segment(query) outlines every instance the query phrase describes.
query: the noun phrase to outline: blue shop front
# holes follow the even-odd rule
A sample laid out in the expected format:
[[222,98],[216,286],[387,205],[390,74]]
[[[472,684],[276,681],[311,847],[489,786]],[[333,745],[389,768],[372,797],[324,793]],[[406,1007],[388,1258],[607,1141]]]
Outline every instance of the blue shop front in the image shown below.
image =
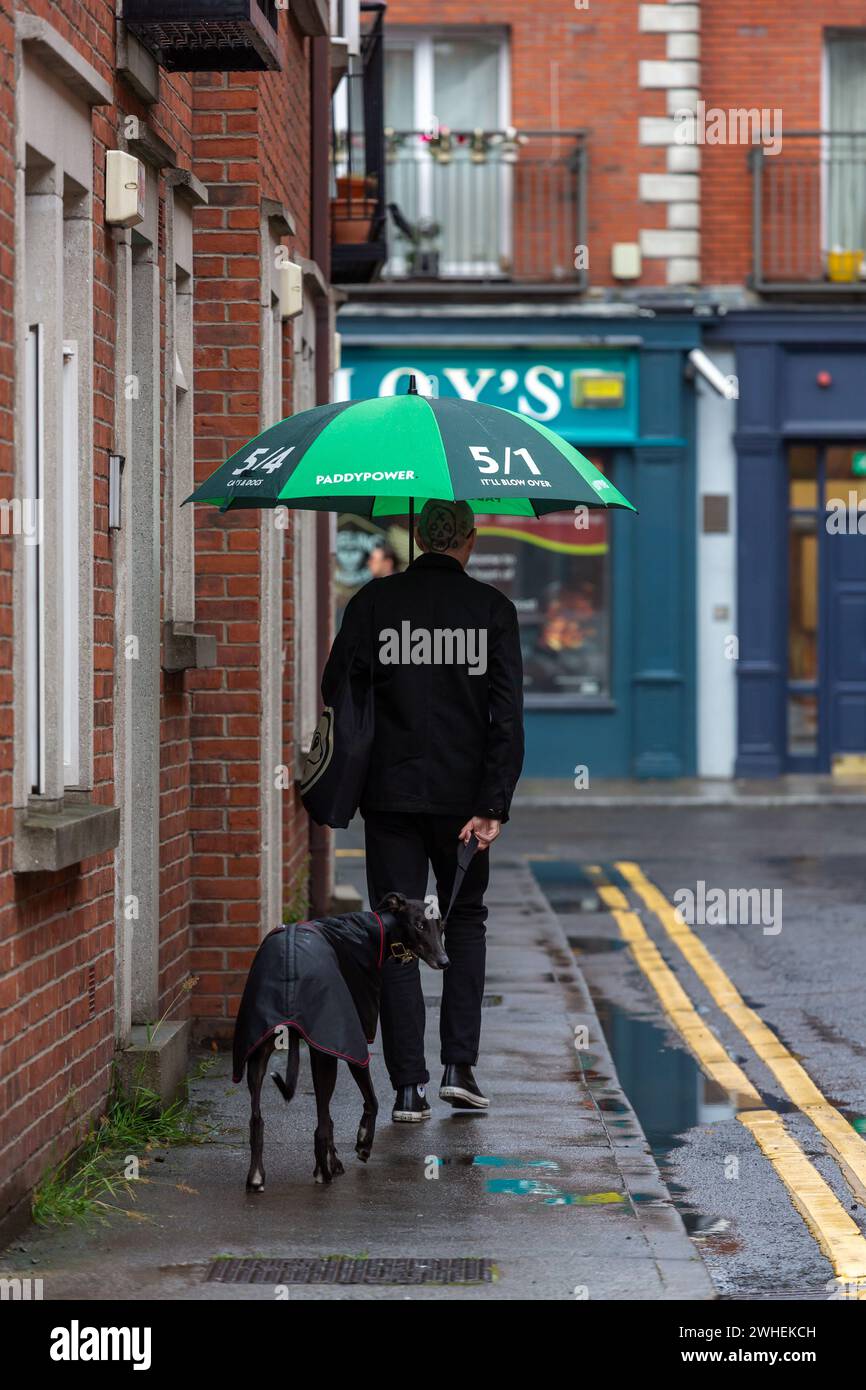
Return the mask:
[[827,311],[804,308],[734,312],[710,331],[708,341],[735,347],[739,393],[737,429],[737,575],[739,616],[737,775],[765,777],[786,773],[817,773],[866,767],[866,314],[854,308]]
[[[550,320],[425,320],[423,338],[417,332],[419,321],[382,316],[339,316],[343,358],[337,389],[342,399],[357,399],[406,391],[411,372],[428,377],[436,394],[472,398],[520,411],[546,424],[587,454],[637,506],[640,514],[568,512],[538,519],[480,516],[471,573],[503,590],[517,606],[523,645],[527,745],[524,778],[558,778],[579,785],[606,777],[673,778],[695,772],[695,490],[693,390],[684,369],[687,354],[701,339],[694,319],[568,322],[552,333]],[[369,577],[368,555],[384,532],[372,523],[346,516],[339,518],[337,576],[342,600]],[[393,526],[383,534],[402,561],[408,548],[405,527]]]

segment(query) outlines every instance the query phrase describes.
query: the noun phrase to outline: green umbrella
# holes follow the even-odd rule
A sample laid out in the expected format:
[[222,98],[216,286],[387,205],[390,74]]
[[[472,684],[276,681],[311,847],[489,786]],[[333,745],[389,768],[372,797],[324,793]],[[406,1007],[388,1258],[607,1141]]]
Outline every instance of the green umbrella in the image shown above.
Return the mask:
[[307,410],[269,427],[234,454],[186,499],[228,509],[281,507],[334,511],[375,518],[410,513],[410,529],[415,507],[429,497],[467,500],[476,513],[538,516],[579,506],[635,509],[606,476],[572,446],[538,421],[504,408],[456,398],[430,398],[417,394],[414,376],[405,395],[333,403]]

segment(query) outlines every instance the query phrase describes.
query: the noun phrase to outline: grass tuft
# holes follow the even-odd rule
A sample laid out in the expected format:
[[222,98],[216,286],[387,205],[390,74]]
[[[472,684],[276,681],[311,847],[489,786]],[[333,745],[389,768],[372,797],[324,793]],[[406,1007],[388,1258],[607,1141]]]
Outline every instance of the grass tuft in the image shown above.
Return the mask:
[[[120,1198],[135,1200],[135,1186],[149,1180],[138,1176],[151,1151],[207,1141],[214,1129],[203,1122],[200,1112],[185,1098],[164,1107],[158,1094],[143,1084],[144,1060],[130,1091],[122,1091],[116,1068],[106,1111],[88,1130],[79,1144],[59,1162],[47,1170],[33,1192],[32,1217],[39,1226],[83,1225],[95,1220],[105,1222],[111,1213],[120,1213],[131,1219],[145,1219],[139,1212],[132,1212],[118,1204]],[[193,1079],[203,1079],[216,1062],[216,1057],[204,1059],[193,1072]],[[190,978],[181,988],[181,995],[189,992],[196,980]],[[152,1038],[169,1011],[147,1033]]]

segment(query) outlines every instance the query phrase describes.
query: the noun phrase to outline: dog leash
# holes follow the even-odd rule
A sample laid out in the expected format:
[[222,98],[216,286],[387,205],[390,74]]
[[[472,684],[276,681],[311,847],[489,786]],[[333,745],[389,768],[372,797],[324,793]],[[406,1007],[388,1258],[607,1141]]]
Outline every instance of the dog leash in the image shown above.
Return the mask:
[[[450,901],[445,915],[441,920],[442,928],[446,926],[455,902],[464,880],[466,872],[479,845],[478,839],[473,832],[467,842],[460,847],[457,854],[457,863]],[[402,942],[391,942],[391,957],[402,963],[410,962],[415,958],[414,953],[408,950]]]
[[457,864],[451,896],[447,911],[442,920],[442,926],[446,925],[454,906],[455,901],[462,886],[466,872],[479,846],[479,842],[473,831],[466,843],[462,843],[457,855]]

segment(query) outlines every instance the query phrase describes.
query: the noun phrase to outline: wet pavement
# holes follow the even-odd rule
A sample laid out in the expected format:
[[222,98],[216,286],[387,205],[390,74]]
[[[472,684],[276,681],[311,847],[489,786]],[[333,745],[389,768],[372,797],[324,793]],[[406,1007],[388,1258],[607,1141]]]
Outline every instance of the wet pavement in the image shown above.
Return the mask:
[[[838,1295],[832,1267],[770,1163],[735,1117],[737,1106],[701,1069],[679,1035],[598,894],[586,866],[603,866],[615,881],[614,861],[635,861],[669,900],[683,887],[779,890],[780,930],[760,924],[694,925],[693,930],[746,1001],[857,1133],[866,1133],[866,1011],[863,1006],[866,946],[861,813],[854,807],[825,806],[646,808],[516,811],[513,830],[540,850],[537,868],[598,1008],[624,1090],[641,1121],[661,1170],[722,1298],[826,1299]],[[735,1062],[740,1065],[860,1230],[866,1234],[866,1207],[849,1186],[826,1142],[748,1045],[655,919],[632,895],[631,905],[697,1011]]]
[[600,778],[576,793],[573,778],[522,778],[513,805],[514,812],[552,807],[574,813],[578,802],[582,812],[589,807],[603,807],[633,810],[657,806],[672,807],[752,807],[779,808],[799,806],[866,805],[866,777],[858,775],[793,775],[764,779],[687,778],[659,780],[654,779]]
[[[840,1292],[826,1248],[804,1219],[779,1173],[736,1114],[742,1102],[716,1083],[684,1043],[599,888],[606,881],[628,890],[628,906],[693,1010],[794,1141],[840,1213],[866,1235],[866,1207],[845,1180],[836,1154],[721,1008],[703,980],[615,867],[629,861],[670,900],[684,887],[779,890],[779,926],[695,924],[694,933],[783,1050],[798,1062],[854,1134],[866,1135],[866,1014],[862,1001],[866,947],[861,814],[854,805],[581,806],[517,808],[494,853],[480,1080],[494,1101],[488,1115],[455,1114],[431,1095],[435,1117],[420,1126],[391,1125],[390,1095],[377,1044],[373,1070],[383,1111],[370,1165],[358,1164],[352,1149],[361,1103],[347,1072],[341,1071],[333,1108],[336,1142],[347,1171],[329,1190],[312,1184],[313,1096],[304,1056],[299,1097],[286,1109],[275,1092],[265,1100],[267,1189],[262,1197],[245,1196],[247,1092],[230,1084],[227,1056],[193,1089],[217,1129],[215,1142],[151,1157],[133,1214],[91,1232],[29,1232],[0,1261],[0,1267],[45,1279],[45,1297],[231,1299],[272,1299],[276,1265],[254,1286],[207,1279],[219,1257],[361,1257],[472,1262],[476,1282],[433,1286],[289,1284],[291,1299],[826,1299]],[[339,878],[362,888],[364,864],[357,827],[341,837]],[[441,979],[425,969],[430,1072],[438,1083],[436,1000]]]
[[[273,1299],[281,1266],[268,1265],[263,1284],[235,1284],[206,1276],[225,1256],[280,1260],[328,1256],[437,1260],[489,1261],[489,1275],[479,1282],[436,1286],[289,1284],[290,1299],[435,1299],[486,1300],[711,1299],[712,1284],[662,1181],[636,1117],[618,1084],[600,1024],[561,928],[527,865],[506,858],[513,843],[503,845],[491,886],[488,983],[479,1078],[493,1100],[487,1115],[456,1113],[432,1095],[433,1119],[416,1126],[390,1124],[391,1096],[376,1047],[374,1074],[382,1105],[374,1153],[365,1167],[352,1151],[361,1101],[346,1069],[341,1069],[334,1103],[335,1141],[347,1171],[328,1188],[313,1184],[312,1133],[316,1117],[307,1060],[303,1055],[299,1094],[288,1108],[274,1092],[266,1097],[266,1193],[245,1195],[247,1103],[246,1089],[230,1085],[228,1057],[221,1055],[209,1077],[192,1088],[218,1130],[214,1142],[151,1156],[132,1216],[115,1216],[106,1228],[58,1233],[30,1230],[0,1261],[3,1268],[43,1279],[45,1298],[190,1299]],[[436,1009],[428,1009],[429,1059],[435,1082],[439,1080]],[[341,877],[361,878],[364,862],[351,856],[341,862]],[[434,1000],[442,978],[425,969],[425,992]],[[577,1052],[575,1029],[586,1029]]]

